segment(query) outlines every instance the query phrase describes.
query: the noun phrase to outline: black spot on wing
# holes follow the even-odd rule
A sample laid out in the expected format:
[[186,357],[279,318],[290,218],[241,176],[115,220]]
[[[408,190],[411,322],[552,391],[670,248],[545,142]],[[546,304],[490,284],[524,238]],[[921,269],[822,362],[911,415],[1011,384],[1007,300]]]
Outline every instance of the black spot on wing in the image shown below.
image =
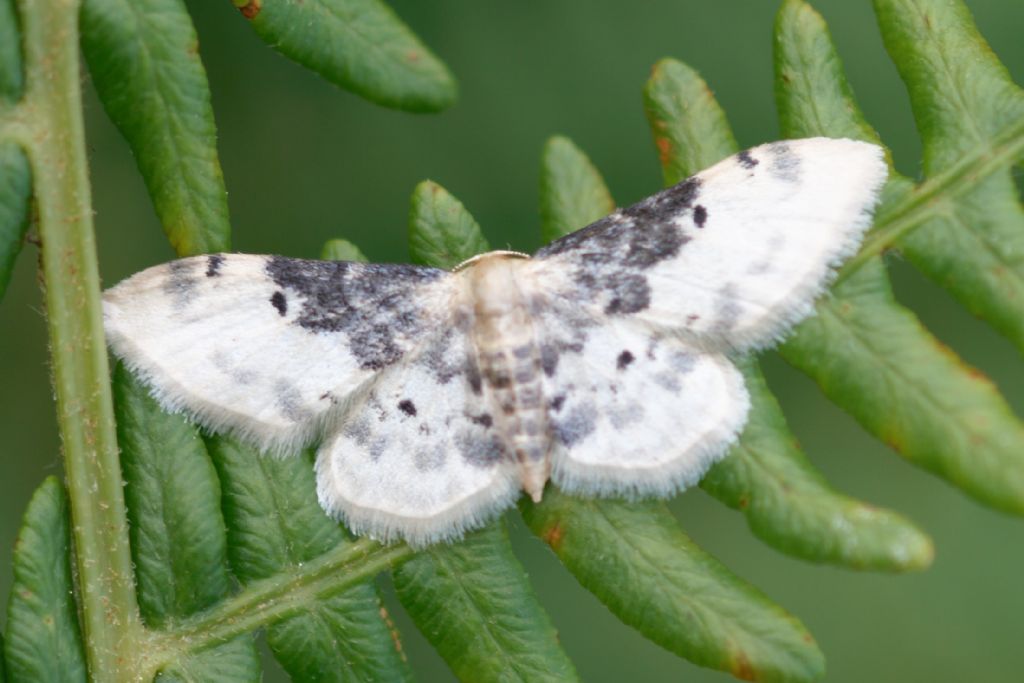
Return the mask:
[[616,366],[618,370],[625,370],[635,359],[634,355],[628,350],[623,350],[616,359]]
[[759,161],[752,156],[749,150],[744,150],[737,154],[737,159],[741,166],[749,170],[758,165]]
[[225,260],[224,256],[221,254],[212,254],[207,257],[207,262],[206,277],[215,277],[220,275],[220,269]]
[[559,412],[562,408],[566,399],[565,395],[559,394],[552,399],[550,403],[550,407],[551,411],[555,413]]
[[702,205],[695,205],[693,212],[693,218],[695,225],[699,228],[703,228],[706,222],[708,216],[707,209]]
[[398,409],[403,413],[408,416],[412,417],[417,415],[417,409],[415,405],[411,400],[407,399],[402,399],[398,404]]
[[274,256],[267,261],[266,272],[276,285],[292,292],[301,300],[299,311],[293,322],[314,333],[342,333],[346,335],[350,349],[362,368],[374,370],[388,366],[402,357],[405,347],[428,331],[433,322],[420,306],[414,293],[416,288],[445,276],[445,272],[437,269],[408,265],[378,264],[292,259]]
[[279,289],[272,294],[270,302],[283,318],[287,313],[287,300],[283,293]]

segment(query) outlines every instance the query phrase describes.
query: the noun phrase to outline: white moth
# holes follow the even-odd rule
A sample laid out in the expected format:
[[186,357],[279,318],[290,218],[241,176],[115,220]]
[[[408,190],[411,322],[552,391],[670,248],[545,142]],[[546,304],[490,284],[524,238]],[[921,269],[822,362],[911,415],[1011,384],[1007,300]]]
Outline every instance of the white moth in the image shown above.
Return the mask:
[[750,403],[743,381],[729,356],[769,344],[807,315],[838,264],[858,247],[887,173],[880,147],[855,141],[815,138],[772,143],[749,150],[542,248],[532,257],[504,250],[475,257],[452,272],[427,267],[299,260],[275,256],[219,254],[182,259],[141,272],[104,293],[105,327],[114,352],[145,379],[164,408],[183,412],[209,430],[230,432],[268,452],[285,455],[320,440],[316,467],[320,505],[359,534],[420,545],[453,538],[481,525],[514,502],[522,490],[539,501],[548,478],[568,493],[664,497],[695,483],[734,441],[744,424]]

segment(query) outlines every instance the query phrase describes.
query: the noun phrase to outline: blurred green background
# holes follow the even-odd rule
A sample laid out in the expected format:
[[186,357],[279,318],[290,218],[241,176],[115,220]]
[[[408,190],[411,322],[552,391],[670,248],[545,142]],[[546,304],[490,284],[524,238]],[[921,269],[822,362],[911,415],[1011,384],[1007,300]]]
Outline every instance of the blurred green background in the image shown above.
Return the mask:
[[[540,146],[552,133],[568,134],[594,159],[621,205],[658,190],[661,177],[641,106],[640,90],[654,62],[665,55],[680,58],[702,72],[724,107],[743,147],[778,138],[772,94],[771,29],[777,3],[758,0],[530,1],[515,3],[399,0],[390,4],[453,70],[462,87],[459,104],[441,115],[421,116],[384,110],[337,89],[274,53],[259,41],[229,2],[190,2],[210,80],[238,251],[314,257],[325,239],[343,236],[359,244],[373,261],[404,261],[408,198],[416,182],[432,177],[462,200],[496,246],[530,251],[539,245],[537,195]],[[814,566],[775,553],[753,538],[740,516],[695,490],[672,502],[683,526],[701,545],[805,621],[828,657],[828,681],[1021,681],[1024,668],[1024,522],[983,508],[943,483],[906,464],[824,399],[813,384],[769,353],[764,365],[795,432],[814,461],[840,490],[904,512],[934,536],[938,557],[928,573],[902,576],[874,575]],[[0,595],[9,591],[11,551],[22,510],[42,477],[61,470],[33,248],[23,254],[8,295],[0,306],[0,433],[6,434],[0,483]],[[517,548],[584,681],[726,681],[729,677],[692,666],[639,637],[580,587],[513,515],[510,519]],[[89,89],[87,78],[86,116],[101,266],[105,284],[174,256],[160,230],[131,156]],[[828,21],[863,109],[892,149],[900,171],[916,177],[920,146],[905,91],[883,49],[868,1],[824,0],[814,3]],[[1024,412],[1024,365],[1014,349],[896,257],[889,258],[898,294],[941,339],[994,378],[1020,414]],[[974,0],[969,3],[980,29],[1019,83],[1024,82],[1024,1]],[[452,680],[452,676],[391,600],[409,658],[423,681]],[[269,662],[267,680],[281,679]]]

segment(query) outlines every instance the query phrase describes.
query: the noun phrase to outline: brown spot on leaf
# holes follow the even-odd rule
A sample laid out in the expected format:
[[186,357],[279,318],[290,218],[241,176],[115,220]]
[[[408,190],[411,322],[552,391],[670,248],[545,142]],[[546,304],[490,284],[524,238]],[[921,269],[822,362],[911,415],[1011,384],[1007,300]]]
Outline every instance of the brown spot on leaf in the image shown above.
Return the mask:
[[392,638],[394,647],[396,651],[404,662],[408,660],[403,650],[399,632],[390,617],[388,610],[384,606],[380,606],[380,616],[385,623]]
[[899,441],[897,436],[887,436],[883,438],[883,442],[894,451],[898,453],[903,453],[904,449],[904,445]]
[[662,165],[667,165],[670,163],[672,151],[672,141],[666,137],[658,137],[655,141],[659,155],[659,160]]
[[738,652],[732,664],[731,673],[737,678],[743,680],[752,681],[756,680],[757,674],[747,656],[742,652]]
[[552,526],[546,529],[542,535],[542,539],[557,552],[560,548],[563,537],[563,529],[560,522],[555,522]]
[[414,50],[410,50],[405,56],[407,62],[412,63],[416,63],[422,58],[419,52]]
[[253,19],[258,15],[262,8],[262,0],[249,0],[245,5],[238,8],[242,15],[247,19]]

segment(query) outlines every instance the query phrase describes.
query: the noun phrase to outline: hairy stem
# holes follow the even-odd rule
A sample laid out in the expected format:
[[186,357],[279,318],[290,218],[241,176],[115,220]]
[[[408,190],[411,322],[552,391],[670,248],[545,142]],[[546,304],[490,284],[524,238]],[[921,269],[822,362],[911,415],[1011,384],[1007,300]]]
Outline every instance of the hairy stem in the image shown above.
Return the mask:
[[82,116],[78,48],[78,0],[20,0],[27,85],[25,98],[18,106],[25,135],[20,136],[31,163],[38,214],[43,280],[58,415],[71,508],[78,583],[89,668],[93,681],[117,681],[129,678],[143,634],[135,594],[100,305],[100,294]]
[[[236,595],[223,601],[210,609],[178,622],[161,635],[154,647],[164,653],[164,663],[171,661],[185,651],[192,652],[220,644],[265,625],[302,612],[318,600],[372,578],[382,571],[393,568],[411,558],[414,551],[404,544],[383,546],[366,538],[350,544],[346,544],[296,568],[250,584]],[[159,667],[161,663],[154,661],[154,666]]]

